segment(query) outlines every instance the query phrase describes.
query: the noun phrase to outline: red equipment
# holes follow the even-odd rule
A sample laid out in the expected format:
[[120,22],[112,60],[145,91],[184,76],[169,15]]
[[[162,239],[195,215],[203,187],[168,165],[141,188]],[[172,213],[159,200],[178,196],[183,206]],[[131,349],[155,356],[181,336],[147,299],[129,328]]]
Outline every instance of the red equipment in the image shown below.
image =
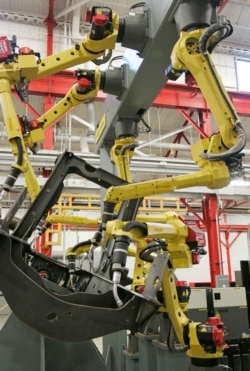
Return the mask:
[[4,62],[4,61],[8,60],[8,58],[12,55],[12,51],[10,43],[7,37],[5,36],[0,36],[0,62]]

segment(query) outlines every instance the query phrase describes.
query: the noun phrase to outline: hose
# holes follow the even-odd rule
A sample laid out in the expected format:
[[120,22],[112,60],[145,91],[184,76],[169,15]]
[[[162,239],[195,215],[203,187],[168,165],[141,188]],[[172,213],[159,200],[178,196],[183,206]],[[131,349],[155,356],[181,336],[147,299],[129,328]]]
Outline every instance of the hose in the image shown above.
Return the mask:
[[124,172],[125,176],[125,180],[127,180],[128,182],[128,177],[126,163],[125,165],[124,157],[126,153],[127,150],[131,150],[133,151],[138,145],[138,143],[131,143],[124,145],[121,150],[121,155],[123,167]]
[[21,166],[23,161],[23,153],[24,153],[21,140],[19,137],[18,137],[14,138],[17,148],[18,152],[18,154],[16,164],[19,166]]
[[128,223],[123,227],[124,231],[128,232],[135,228],[141,231],[144,236],[146,237],[148,233],[147,225],[144,223],[142,223],[137,221],[133,221]]
[[[227,19],[225,22],[219,23],[214,24],[209,27],[205,29],[199,41],[199,50],[202,54],[208,51],[210,54],[212,51],[219,42],[228,37],[232,34],[233,30],[233,28],[231,24]],[[207,46],[210,37],[216,34],[217,32],[218,34],[214,41],[210,42],[209,46]]]
[[205,153],[203,152],[201,155],[202,158],[207,159],[211,161],[219,161],[223,160],[223,161],[240,153],[244,148],[246,144],[247,138],[246,133],[242,126],[240,122],[239,122],[235,125],[234,129],[238,136],[238,142],[233,146],[229,149],[223,153],[219,154]]
[[121,272],[117,271],[116,270],[113,274],[113,296],[117,305],[117,307],[121,307],[123,304],[123,303],[119,296],[118,291],[118,286],[120,282],[121,278]]
[[24,152],[21,139],[19,137],[15,137],[14,140],[16,144],[17,148],[17,155],[16,164],[11,166],[11,168],[9,174],[6,179],[4,185],[3,183],[3,188],[0,197],[1,200],[7,191],[8,192],[9,192],[11,188],[12,188],[21,172],[21,169],[20,171],[19,166],[21,166],[23,161],[23,156]]
[[74,253],[79,247],[87,246],[91,244],[91,240],[89,239],[85,241],[83,241],[78,243],[72,247],[70,253]]

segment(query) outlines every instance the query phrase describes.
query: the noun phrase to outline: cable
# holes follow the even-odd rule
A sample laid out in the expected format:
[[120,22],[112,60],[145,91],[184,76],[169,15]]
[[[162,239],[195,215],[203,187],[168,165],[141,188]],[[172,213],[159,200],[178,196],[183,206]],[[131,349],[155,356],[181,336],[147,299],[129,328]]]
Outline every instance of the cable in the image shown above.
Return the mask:
[[123,146],[121,150],[121,154],[122,160],[123,169],[125,176],[125,180],[129,181],[128,180],[128,178],[127,167],[125,161],[125,155],[127,150],[129,150],[133,151],[139,144],[140,143],[130,143],[128,144]]
[[123,60],[124,59],[122,55],[118,55],[120,56],[116,56],[111,59],[110,60],[109,65],[108,63],[108,68],[106,69],[110,69],[111,66],[112,68],[112,63],[117,60]]
[[24,153],[21,140],[19,137],[15,137],[17,138],[14,138],[17,148],[18,152],[17,161],[16,160],[17,165],[21,166],[22,165],[23,157],[23,153]]
[[235,126],[233,130],[238,134],[238,142],[233,146],[229,149],[223,153],[219,154],[206,153],[202,153],[201,156],[202,158],[207,159],[211,161],[218,161],[227,160],[227,159],[240,153],[244,148],[246,144],[247,140],[246,132],[245,131],[242,126],[240,122],[238,122]]
[[143,132],[151,132],[152,129],[151,128],[140,114],[139,116],[140,120],[141,120],[146,128]]
[[91,240],[89,239],[90,240],[83,241],[78,243],[71,248],[71,252],[75,252],[79,247],[87,246],[91,244]]
[[146,3],[144,2],[141,2],[137,3],[133,5],[129,8],[129,12],[134,9],[141,7],[144,7]]
[[[233,31],[233,28],[231,24],[228,20],[227,20],[220,23],[216,23],[205,29],[199,41],[199,49],[201,53],[206,53],[204,52],[208,51],[211,53],[214,48],[218,43],[231,35]],[[213,35],[214,38],[210,43],[208,47],[207,48],[207,44],[209,40]],[[215,36],[217,33],[217,37]]]
[[112,56],[112,49],[107,49],[109,50],[105,50],[103,56],[100,58],[98,58],[91,61],[98,66],[108,62]]

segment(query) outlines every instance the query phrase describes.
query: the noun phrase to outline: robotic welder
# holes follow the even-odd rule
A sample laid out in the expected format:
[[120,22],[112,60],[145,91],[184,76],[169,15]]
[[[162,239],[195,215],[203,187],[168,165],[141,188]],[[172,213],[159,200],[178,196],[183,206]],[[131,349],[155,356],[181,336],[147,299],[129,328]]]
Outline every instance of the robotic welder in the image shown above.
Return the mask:
[[[231,177],[242,173],[241,154],[246,142],[246,136],[237,114],[213,64],[211,54],[216,44],[233,33],[229,20],[216,14],[221,0],[191,0],[167,1],[164,7],[163,26],[155,30],[152,26],[158,13],[153,0],[142,5],[143,12],[121,18],[107,7],[94,7],[91,12],[91,29],[82,42],[70,49],[42,59],[33,51],[18,53],[12,48],[0,59],[0,94],[10,146],[16,160],[3,187],[2,196],[12,188],[20,172],[25,172],[27,187],[33,201],[25,216],[19,221],[10,234],[3,221],[0,231],[0,288],[11,308],[18,318],[46,337],[66,341],[83,341],[115,332],[123,329],[146,334],[153,320],[159,315],[167,317],[173,326],[177,339],[186,349],[191,361],[191,371],[223,370],[220,360],[224,347],[224,334],[223,319],[210,315],[205,323],[191,321],[186,314],[187,301],[181,302],[177,293],[178,287],[174,273],[176,268],[191,268],[193,264],[198,262],[197,256],[204,254],[204,246],[199,245],[200,238],[175,213],[169,212],[150,221],[137,213],[143,197],[195,186],[206,186],[212,190],[228,185]],[[191,75],[205,97],[218,125],[219,132],[210,138],[200,140],[192,146],[192,157],[200,170],[193,174],[133,183],[129,167],[129,161],[137,144],[138,124],[145,110],[149,108],[155,96],[166,82],[177,79],[182,74]],[[43,131],[69,109],[94,97],[100,89],[118,97],[118,108],[114,116],[117,123],[116,131],[112,129],[112,121],[99,126],[98,142],[105,134],[112,143],[111,157],[118,170],[118,177],[100,168],[95,168],[69,151],[58,158],[53,172],[43,188],[39,189],[28,155],[28,148],[35,150],[37,143],[43,140]],[[63,189],[63,180],[69,174],[77,174],[97,184],[107,190],[103,202],[103,209],[93,238],[67,249],[68,264],[63,264],[35,252],[29,241],[38,226],[42,230],[49,210],[56,202]],[[40,117],[33,127],[27,118],[17,118],[11,96],[11,86],[14,85],[21,95],[19,87],[28,87],[29,81],[43,77],[86,61],[96,61],[105,54],[105,50],[114,49],[116,43],[137,50],[143,62],[133,76],[126,63],[113,70],[79,70],[76,74],[77,82],[57,105]],[[135,83],[146,73],[148,64],[157,53],[164,27],[176,28],[167,60],[161,59],[156,69],[155,84],[148,97],[141,96],[131,102],[130,90],[141,88]],[[83,270],[78,267],[76,257],[87,252],[91,270]],[[127,255],[135,257],[135,273],[131,279],[128,274]],[[98,268],[92,262],[96,247],[100,249],[102,254]]]
[[[121,18],[108,7],[93,7],[91,14],[91,29],[84,39],[72,48],[42,59],[39,54],[28,48],[18,48],[15,35],[11,41],[2,36],[0,40],[1,50],[0,58],[1,104],[11,149],[16,160],[4,185],[3,191],[8,192],[21,172],[25,173],[27,186],[33,200],[38,193],[39,188],[28,157],[28,148],[35,152],[37,143],[44,141],[44,130],[55,122],[55,120],[76,105],[83,103],[94,97],[100,89],[109,93],[117,95],[121,94],[122,80],[127,79],[121,74],[116,78],[117,72],[109,70],[105,72],[95,71],[76,71],[76,77],[78,81],[56,107],[43,115],[35,122],[29,121],[27,117],[20,117],[16,114],[11,95],[11,89],[12,85],[23,101],[28,101],[28,85],[31,80],[36,80],[56,73],[67,68],[90,61],[94,61],[98,65],[108,61],[105,52],[114,49],[117,42],[125,46],[129,43],[131,48],[137,48],[137,43],[143,43],[145,38],[146,18],[141,14]],[[136,29],[137,35],[136,39],[132,36]],[[109,59],[112,54],[108,53]]]

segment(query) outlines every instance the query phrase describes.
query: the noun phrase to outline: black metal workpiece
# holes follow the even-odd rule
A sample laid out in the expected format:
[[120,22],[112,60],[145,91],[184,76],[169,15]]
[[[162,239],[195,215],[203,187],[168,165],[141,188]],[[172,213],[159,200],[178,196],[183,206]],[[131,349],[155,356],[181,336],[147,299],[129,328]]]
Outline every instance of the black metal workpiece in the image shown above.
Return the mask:
[[[80,270],[76,272],[79,284],[78,291],[74,292],[67,289],[66,284],[68,276],[68,268],[64,265],[30,250],[29,245],[24,241],[8,234],[1,229],[0,234],[0,289],[3,293],[6,300],[17,317],[40,333],[49,338],[60,339],[67,341],[79,341],[91,339],[124,329],[128,329],[134,332],[139,330],[142,325],[155,311],[158,304],[149,298],[145,298],[138,294],[121,286],[117,290],[124,304],[118,308],[113,297],[112,282],[89,272]],[[36,256],[41,257],[43,262],[40,273],[32,267],[32,261]],[[47,280],[44,270],[46,266],[47,262],[48,272],[54,271],[54,281]],[[61,280],[60,285],[55,281]]]
[[21,206],[26,197],[28,192],[26,187],[24,187],[21,191],[17,198],[16,202],[13,203],[9,209],[2,222],[5,227],[10,229],[14,229],[15,225],[17,222],[17,220],[15,220],[15,215]]
[[[70,152],[66,152],[60,156],[57,161],[54,170],[37,197],[28,210],[14,231],[13,235],[22,239],[29,237],[40,220],[56,202],[60,195],[63,189],[63,181],[67,175],[72,173],[81,176],[90,181],[102,187],[107,188],[124,184],[128,183],[127,182],[113,174],[100,168],[96,168],[89,164],[84,160]],[[128,220],[127,218],[131,216],[131,212],[135,216],[139,205],[140,200],[132,200],[131,205],[128,202],[126,206],[122,208],[123,212],[123,216],[122,220]]]
[[[48,210],[56,203],[63,189],[63,181],[67,175],[73,173],[83,177],[88,180],[106,189],[112,186],[117,186],[128,183],[126,181],[111,173],[101,168],[96,168],[89,164],[84,160],[70,152],[65,151],[57,160],[56,165],[51,175],[35,200],[27,211],[25,215],[17,226],[12,235],[23,239],[29,237],[43,216],[47,214]],[[121,206],[119,213],[119,218],[124,221],[133,220],[136,216],[139,207],[141,203],[142,199],[135,199],[133,200],[124,201]]]
[[[95,168],[82,159],[69,152],[65,152],[58,159],[52,174],[14,231],[10,236],[4,228],[0,229],[0,258],[2,263],[0,269],[0,287],[9,305],[18,318],[48,338],[61,339],[68,341],[80,341],[93,338],[124,329],[128,329],[132,331],[137,331],[147,318],[151,316],[159,305],[150,298],[145,298],[121,286],[118,287],[118,292],[123,304],[119,309],[113,297],[113,282],[106,277],[80,270],[76,270],[76,288],[74,292],[68,288],[69,277],[70,273],[67,266],[32,250],[26,240],[34,230],[40,220],[56,202],[63,189],[63,181],[68,174],[72,173],[77,174],[105,188],[125,184],[124,180],[102,169]],[[128,202],[123,202],[117,216],[122,220],[133,220],[136,214],[141,201],[139,198]],[[112,321],[107,321],[108,316],[112,316]]]

